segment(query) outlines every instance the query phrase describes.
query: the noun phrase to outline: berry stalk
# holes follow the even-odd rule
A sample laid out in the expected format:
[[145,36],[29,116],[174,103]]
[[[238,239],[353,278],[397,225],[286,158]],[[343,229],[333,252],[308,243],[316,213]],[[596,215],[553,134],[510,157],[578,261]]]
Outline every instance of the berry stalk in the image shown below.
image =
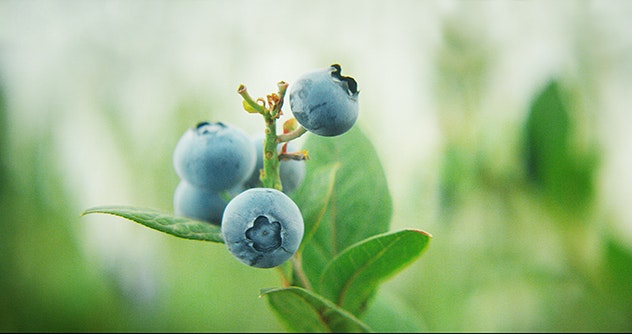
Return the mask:
[[[245,86],[241,84],[238,89],[238,93],[242,96],[244,109],[250,113],[259,113],[264,117],[265,125],[263,145],[263,167],[260,173],[260,179],[264,188],[271,188],[282,191],[282,185],[280,177],[280,158],[277,148],[279,143],[286,143],[291,140],[295,139],[306,133],[306,129],[300,126],[286,132],[284,127],[284,133],[277,135],[277,127],[276,123],[282,114],[282,108],[285,94],[289,85],[282,81],[277,84],[278,88],[278,92],[267,95],[267,100],[260,98],[255,100],[249,95]],[[292,280],[293,272],[299,281],[301,286],[311,290],[312,288],[309,281],[302,268],[302,262],[300,254],[295,254],[291,259],[291,266],[283,269],[279,266],[281,277],[285,286],[289,286]],[[304,150],[300,152],[282,153],[284,159],[303,160],[308,159],[307,151]]]
[[264,115],[266,127],[265,129],[265,133],[263,153],[263,168],[260,177],[263,187],[276,189],[282,191],[282,185],[280,179],[280,162],[278,157],[277,146],[276,123],[276,118],[271,117],[267,117]]
[[282,114],[282,107],[285,94],[287,90],[288,84],[282,81],[277,84],[278,88],[278,92],[267,95],[267,101],[259,97],[256,101],[249,95],[245,86],[241,84],[238,89],[238,93],[242,96],[244,109],[248,112],[253,113],[259,113],[264,117],[265,125],[263,147],[263,168],[260,174],[260,179],[262,182],[263,187],[276,189],[282,191],[282,184],[280,178],[280,163],[277,148],[279,142],[277,134],[276,122]]

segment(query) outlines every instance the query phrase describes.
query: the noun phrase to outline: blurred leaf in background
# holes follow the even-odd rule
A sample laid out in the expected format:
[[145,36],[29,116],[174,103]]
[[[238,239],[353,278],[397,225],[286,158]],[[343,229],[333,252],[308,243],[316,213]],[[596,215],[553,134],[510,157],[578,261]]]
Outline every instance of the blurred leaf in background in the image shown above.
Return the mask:
[[6,119],[8,107],[4,82],[0,81],[0,153],[0,206],[2,214],[0,245],[2,252],[0,259],[0,331],[40,331],[45,329],[51,331],[96,331],[106,328],[121,330],[132,324],[133,319],[125,317],[124,304],[117,296],[109,292],[107,282],[98,277],[98,270],[82,257],[76,238],[76,226],[67,222],[76,220],[67,192],[61,183],[57,165],[52,164],[51,132],[38,133],[18,143],[18,149],[10,149]]
[[[492,42],[503,37],[502,33],[470,17],[456,14],[445,19],[437,61],[437,102],[442,144],[437,165],[437,219],[432,225],[434,240],[428,255],[425,269],[418,270],[424,292],[418,294],[420,311],[431,327],[454,331],[511,331],[515,330],[544,331],[628,331],[632,326],[629,308],[631,293],[617,277],[632,277],[632,263],[628,262],[631,248],[612,241],[612,216],[601,205],[604,153],[609,152],[597,135],[611,111],[603,110],[595,90],[604,74],[596,75],[603,66],[585,59],[604,55],[591,54],[583,48],[594,50],[594,45],[572,44],[576,48],[558,59],[548,58],[541,44],[529,44],[531,31],[521,31],[523,39],[506,40],[506,45]],[[524,107],[508,107],[513,97],[504,90],[520,75],[532,78],[521,83],[531,86],[521,101]],[[527,51],[543,60],[540,67],[530,67],[526,69],[504,59]],[[569,21],[588,30],[596,28],[581,20],[595,13],[580,7]],[[476,8],[476,4],[467,3],[452,13]],[[580,68],[559,66],[573,64],[575,58],[582,59]],[[548,23],[555,27],[563,18],[557,16]],[[488,20],[494,11],[486,11]],[[512,64],[502,71],[502,64]]]
[[555,80],[551,80],[546,85],[533,99],[525,126],[525,162],[529,181],[536,186],[538,191],[543,191],[546,200],[552,201],[554,205],[581,216],[585,214],[591,207],[592,201],[595,195],[594,178],[596,167],[595,151],[585,153],[573,146],[573,135],[577,135],[574,119],[560,83]]

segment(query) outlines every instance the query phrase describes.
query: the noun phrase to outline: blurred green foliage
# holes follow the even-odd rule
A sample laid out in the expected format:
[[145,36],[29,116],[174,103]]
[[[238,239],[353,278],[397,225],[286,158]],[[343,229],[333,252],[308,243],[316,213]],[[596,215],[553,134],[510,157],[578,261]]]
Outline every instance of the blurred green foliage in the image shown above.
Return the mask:
[[502,110],[494,114],[484,111],[485,87],[491,74],[490,62],[495,56],[477,43],[465,24],[447,21],[444,31],[444,45],[440,49],[438,82],[439,116],[444,141],[438,171],[438,223],[432,227],[434,242],[426,259],[426,268],[419,271],[421,292],[411,299],[421,300],[419,312],[430,328],[452,331],[628,331],[632,328],[632,310],[630,246],[623,244],[609,225],[613,222],[600,206],[598,186],[602,148],[594,134],[597,124],[589,121],[603,112],[589,109],[599,104],[585,102],[595,97],[594,85],[582,83],[596,79],[588,69],[573,77],[546,76],[528,99],[523,118],[513,126],[503,120]]
[[[161,274],[153,277],[134,277],[135,284],[126,283],[120,270],[86,254],[86,248],[81,239],[90,221],[78,219],[85,208],[79,207],[64,183],[54,156],[52,130],[26,137],[17,142],[7,139],[7,105],[4,98],[0,100],[1,168],[0,208],[2,213],[0,245],[3,254],[0,258],[0,331],[13,332],[49,331],[54,332],[149,331],[232,331],[237,322],[242,329],[256,331],[277,331],[282,329],[264,303],[256,298],[260,287],[277,285],[277,278],[274,272],[252,272],[224,254],[225,249],[211,249],[204,243],[192,241],[186,242],[148,230],[141,233],[157,233],[150,237],[159,238],[162,250],[151,255],[168,269],[168,274],[137,262],[133,265],[144,267],[148,274]],[[235,290],[232,279],[225,280],[227,273],[231,276],[240,276],[245,287]],[[159,285],[156,292],[149,288],[149,295],[134,289],[134,285]],[[244,320],[242,298],[248,302],[255,314]],[[162,177],[164,167],[147,180],[155,186]],[[166,154],[161,159],[166,169],[170,168],[170,155]],[[158,184],[158,188],[169,187],[170,179]],[[138,169],[138,176],[147,173],[150,169]],[[170,190],[162,196],[170,202]],[[217,293],[230,290],[229,294]],[[131,160],[140,158],[130,155]]]
[[553,80],[533,99],[525,126],[525,149],[524,153],[528,180],[540,191],[544,193],[545,199],[549,200],[556,206],[579,215],[586,214],[585,210],[590,209],[594,195],[594,181],[596,163],[595,152],[586,153],[572,147],[572,136],[576,129],[559,83]]

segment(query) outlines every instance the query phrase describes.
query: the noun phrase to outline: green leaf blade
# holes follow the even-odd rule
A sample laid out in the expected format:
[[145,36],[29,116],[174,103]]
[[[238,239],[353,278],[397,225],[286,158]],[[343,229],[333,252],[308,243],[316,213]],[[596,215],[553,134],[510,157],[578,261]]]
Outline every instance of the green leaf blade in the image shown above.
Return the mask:
[[306,178],[301,186],[294,192],[290,196],[301,210],[305,226],[305,233],[299,251],[307,244],[317,229],[324,215],[333,192],[335,177],[340,165],[336,163],[332,164],[320,166],[311,170],[307,173]]
[[221,233],[220,227],[209,223],[190,219],[185,217],[177,216],[158,211],[154,209],[134,207],[132,206],[100,206],[86,209],[80,216],[98,213],[114,215],[120,217],[130,220],[156,230],[181,238],[195,240],[208,241],[220,243],[224,242]]
[[407,303],[397,294],[386,292],[383,288],[376,292],[376,293],[370,306],[360,319],[375,331],[382,333],[415,333],[430,332],[423,316],[414,306]]
[[298,287],[288,287],[284,288],[262,289],[260,295],[268,297],[268,303],[277,316],[286,326],[290,331],[301,332],[373,332],[368,326],[348,312],[321,296],[308,290]]
[[399,231],[386,233],[369,238],[346,249],[330,262],[323,273],[316,291],[328,299],[357,316],[364,312],[368,302],[381,283],[399,271],[419,257],[427,247],[431,238],[430,234],[420,230],[407,229]]
[[392,201],[384,171],[376,151],[369,139],[356,125],[348,132],[334,138],[312,135],[308,136],[303,147],[309,151],[311,157],[307,166],[307,174],[321,166],[336,164],[338,167],[331,197],[319,226],[302,254],[305,273],[310,280],[316,282],[329,261],[345,248],[368,237],[389,231],[392,212]]

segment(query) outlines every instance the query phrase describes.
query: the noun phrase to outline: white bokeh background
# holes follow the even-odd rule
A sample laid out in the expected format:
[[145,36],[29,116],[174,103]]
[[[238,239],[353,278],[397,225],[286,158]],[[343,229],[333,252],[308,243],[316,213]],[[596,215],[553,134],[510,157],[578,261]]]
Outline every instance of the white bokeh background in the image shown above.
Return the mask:
[[[597,185],[601,210],[611,219],[603,228],[615,230],[622,243],[632,250],[632,131],[631,97],[632,75],[632,2],[624,1],[135,1],[0,1],[0,75],[7,94],[10,149],[20,151],[22,142],[50,130],[54,160],[77,208],[108,204],[129,204],[171,210],[169,187],[175,188],[176,179],[171,167],[164,164],[184,129],[199,120],[211,117],[239,125],[250,133],[261,128],[261,119],[243,112],[236,87],[243,82],[253,95],[262,96],[275,90],[276,81],[292,82],[305,71],[337,63],[359,82],[361,111],[359,123],[372,139],[384,165],[394,203],[393,228],[414,227],[432,232],[441,229],[436,214],[439,164],[445,138],[469,131],[479,132],[481,150],[492,152],[501,166],[511,165],[512,144],[499,146],[522,126],[530,99],[552,75],[572,82],[585,92],[589,136],[599,143],[601,159]],[[157,258],[165,241],[146,229],[112,217],[84,216],[78,239],[88,257],[115,269],[124,285],[149,297],[156,294],[161,282],[151,278],[168,271]],[[465,59],[482,59],[483,73],[471,100],[453,103],[438,89],[438,77],[445,71],[455,75],[477,67],[460,63]],[[482,295],[470,298],[464,326],[478,330],[507,329],[496,314],[474,312]],[[452,54],[444,36],[448,28],[466,42],[466,54]],[[415,273],[423,272],[423,260],[393,282],[415,289]],[[521,306],[526,318],[504,320],[518,328],[538,305],[529,294]],[[469,106],[474,110],[466,125],[460,112],[450,113],[455,106]],[[464,327],[439,326],[430,321],[431,329],[450,330]],[[9,167],[19,172],[21,160],[17,160]],[[19,184],[28,188],[33,180],[22,179]],[[473,73],[462,73],[465,82]],[[431,252],[426,256],[442,256]]]

